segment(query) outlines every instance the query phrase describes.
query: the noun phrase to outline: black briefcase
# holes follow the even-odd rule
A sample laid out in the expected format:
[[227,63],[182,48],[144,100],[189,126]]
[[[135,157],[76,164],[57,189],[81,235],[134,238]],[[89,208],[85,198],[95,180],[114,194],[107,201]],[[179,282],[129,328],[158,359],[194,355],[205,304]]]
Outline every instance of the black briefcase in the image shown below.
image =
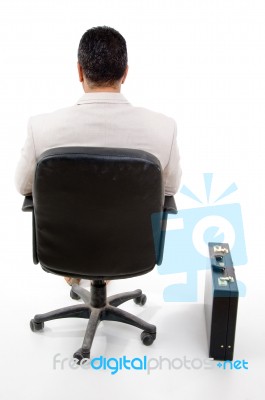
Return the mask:
[[209,348],[209,357],[218,360],[232,360],[233,356],[237,314],[238,300],[239,294],[232,260],[228,243],[208,243],[211,265],[210,270],[206,270],[205,295],[205,304],[204,302],[206,325]]

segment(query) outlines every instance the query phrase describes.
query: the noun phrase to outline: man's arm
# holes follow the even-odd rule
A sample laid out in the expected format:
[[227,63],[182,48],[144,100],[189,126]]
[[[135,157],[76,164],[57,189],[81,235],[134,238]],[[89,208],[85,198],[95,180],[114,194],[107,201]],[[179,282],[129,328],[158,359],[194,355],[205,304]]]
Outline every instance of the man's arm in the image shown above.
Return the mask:
[[165,195],[170,196],[176,194],[179,188],[182,173],[180,165],[180,158],[179,151],[177,143],[177,130],[176,123],[174,123],[174,129],[171,150],[169,160],[169,161],[164,171],[165,187]]
[[20,193],[23,195],[27,195],[32,193],[32,188],[33,182],[36,163],[36,159],[34,143],[32,132],[31,124],[29,119],[28,128],[28,132],[26,140],[24,146],[21,151],[20,159],[16,168],[15,179],[15,184],[18,191]]

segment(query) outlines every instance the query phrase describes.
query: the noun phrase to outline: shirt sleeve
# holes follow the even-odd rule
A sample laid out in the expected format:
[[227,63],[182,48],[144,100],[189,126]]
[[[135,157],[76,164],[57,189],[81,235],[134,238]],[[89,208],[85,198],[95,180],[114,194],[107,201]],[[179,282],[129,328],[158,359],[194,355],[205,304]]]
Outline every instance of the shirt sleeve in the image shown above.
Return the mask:
[[23,195],[27,195],[32,193],[32,189],[35,170],[36,162],[36,156],[34,143],[31,124],[31,120],[29,120],[28,127],[28,132],[26,140],[24,145],[21,151],[21,156],[16,168],[15,177],[15,184],[17,191]]
[[170,196],[175,195],[179,189],[181,178],[182,173],[180,165],[180,158],[178,146],[177,141],[177,129],[175,121],[174,123],[174,129],[172,142],[170,155],[169,157],[169,161],[164,171],[165,187],[165,195]]

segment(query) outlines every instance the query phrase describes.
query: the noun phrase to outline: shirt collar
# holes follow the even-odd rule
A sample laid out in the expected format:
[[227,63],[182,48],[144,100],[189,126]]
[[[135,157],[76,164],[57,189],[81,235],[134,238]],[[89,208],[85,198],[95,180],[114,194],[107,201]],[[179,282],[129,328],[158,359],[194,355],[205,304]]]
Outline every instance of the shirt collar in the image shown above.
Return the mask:
[[125,104],[129,104],[128,100],[120,93],[112,92],[94,92],[92,93],[86,93],[78,100],[77,105],[96,103],[104,103],[121,104],[121,103]]

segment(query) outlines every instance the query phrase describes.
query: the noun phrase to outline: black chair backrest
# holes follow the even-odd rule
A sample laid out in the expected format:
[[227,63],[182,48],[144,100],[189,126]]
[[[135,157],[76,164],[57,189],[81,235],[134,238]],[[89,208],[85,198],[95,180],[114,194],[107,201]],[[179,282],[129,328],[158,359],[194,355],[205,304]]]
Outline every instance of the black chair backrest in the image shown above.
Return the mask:
[[164,200],[161,164],[156,157],[144,151],[127,149],[80,147],[65,147],[51,149],[43,153],[37,162],[33,192],[37,250],[39,260],[44,269],[62,275],[78,276],[89,279],[116,279],[139,275],[148,272],[154,267],[159,256],[156,251],[159,247],[161,223],[160,218],[151,218],[162,213]]

